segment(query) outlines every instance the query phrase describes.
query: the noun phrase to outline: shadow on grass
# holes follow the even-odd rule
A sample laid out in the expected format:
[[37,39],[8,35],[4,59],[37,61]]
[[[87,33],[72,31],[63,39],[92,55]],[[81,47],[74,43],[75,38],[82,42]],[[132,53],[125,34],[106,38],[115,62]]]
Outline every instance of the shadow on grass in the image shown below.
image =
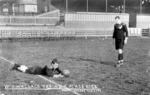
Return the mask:
[[116,62],[111,61],[107,62],[109,61],[101,61],[100,64],[109,65],[115,67],[116,66]]
[[98,63],[105,65],[109,65],[115,67],[116,63],[116,62],[111,61],[107,61],[97,60],[84,58],[76,57],[68,57],[71,59],[78,61],[85,61],[89,62]]

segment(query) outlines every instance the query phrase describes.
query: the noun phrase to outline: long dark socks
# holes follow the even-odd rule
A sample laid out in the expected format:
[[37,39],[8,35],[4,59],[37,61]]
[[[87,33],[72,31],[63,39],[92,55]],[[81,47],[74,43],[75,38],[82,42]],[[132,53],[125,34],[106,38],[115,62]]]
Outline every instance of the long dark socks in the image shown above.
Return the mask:
[[123,53],[119,54],[118,55],[118,62],[123,61]]

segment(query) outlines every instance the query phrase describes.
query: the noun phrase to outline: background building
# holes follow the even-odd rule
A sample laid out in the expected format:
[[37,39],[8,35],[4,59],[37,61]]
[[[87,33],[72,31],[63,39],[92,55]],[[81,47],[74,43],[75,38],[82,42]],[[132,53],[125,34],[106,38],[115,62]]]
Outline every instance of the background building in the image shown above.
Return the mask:
[[29,13],[35,14],[39,14],[51,11],[52,10],[58,9],[62,12],[88,12],[111,12],[116,13],[120,12],[131,13],[146,13],[146,14],[150,13],[150,0],[0,0],[0,11],[1,13],[5,13],[10,15],[15,13],[16,14],[31,14]]
[[[37,0],[20,0],[18,6],[19,12],[22,13],[37,13],[38,12],[37,9]],[[16,11],[15,9],[14,11]]]
[[1,0],[0,3],[0,13],[2,14],[15,15],[13,14],[18,15],[33,14],[31,15],[38,14],[48,12],[51,10],[55,9],[54,8],[51,4],[51,1],[49,0]]

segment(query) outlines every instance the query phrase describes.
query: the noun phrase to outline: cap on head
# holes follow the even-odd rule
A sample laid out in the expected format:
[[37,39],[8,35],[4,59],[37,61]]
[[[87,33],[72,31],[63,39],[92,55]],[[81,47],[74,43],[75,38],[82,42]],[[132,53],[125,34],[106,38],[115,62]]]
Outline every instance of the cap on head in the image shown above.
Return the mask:
[[57,59],[53,59],[51,63],[52,64],[59,63]]
[[115,19],[120,19],[120,16],[116,16]]

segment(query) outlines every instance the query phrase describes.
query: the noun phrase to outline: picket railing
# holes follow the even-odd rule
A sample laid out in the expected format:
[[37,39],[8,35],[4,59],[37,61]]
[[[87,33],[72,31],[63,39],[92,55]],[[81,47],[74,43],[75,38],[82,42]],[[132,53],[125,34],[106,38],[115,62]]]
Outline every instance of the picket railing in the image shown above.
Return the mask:
[[59,17],[40,17],[26,16],[0,16],[0,25],[54,25],[59,21]]
[[[95,29],[74,29],[58,28],[44,28],[36,27],[38,28],[32,27],[30,27],[26,28],[28,27],[21,28],[23,27],[19,28],[15,27],[11,28],[13,27],[7,28],[4,27],[0,29],[0,38],[37,38],[42,37],[40,38],[47,37],[86,37],[84,38],[91,37],[111,37],[113,32],[113,30],[109,30]],[[142,29],[138,28],[131,28],[127,29],[129,30],[129,36],[140,36],[138,37],[142,36]]]

